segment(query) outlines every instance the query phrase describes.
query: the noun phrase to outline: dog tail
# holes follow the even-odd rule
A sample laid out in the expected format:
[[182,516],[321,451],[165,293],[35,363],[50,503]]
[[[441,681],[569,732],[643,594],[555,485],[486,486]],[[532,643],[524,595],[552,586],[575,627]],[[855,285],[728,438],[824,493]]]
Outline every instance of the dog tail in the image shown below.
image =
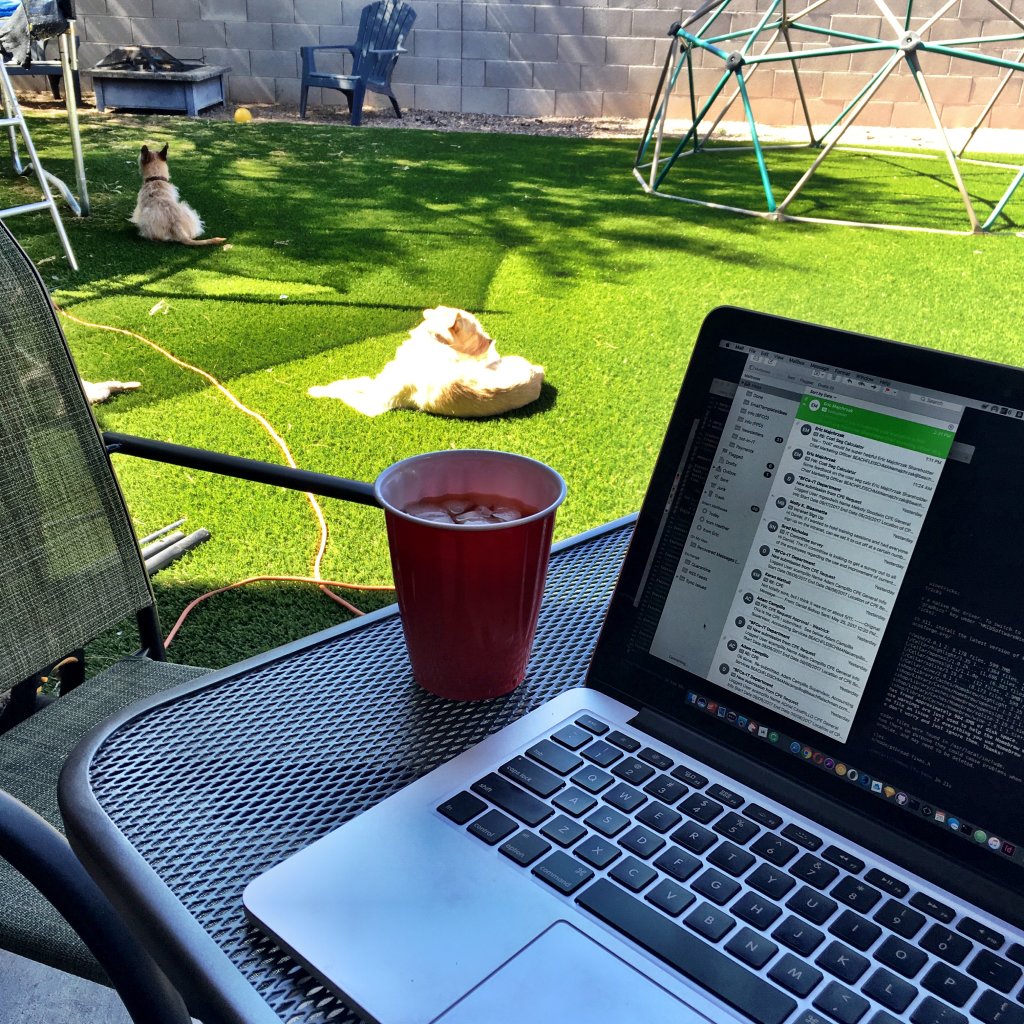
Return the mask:
[[194,246],[204,246],[224,243],[228,240],[223,237],[210,237],[212,238],[198,239],[192,239],[184,240],[183,244]]

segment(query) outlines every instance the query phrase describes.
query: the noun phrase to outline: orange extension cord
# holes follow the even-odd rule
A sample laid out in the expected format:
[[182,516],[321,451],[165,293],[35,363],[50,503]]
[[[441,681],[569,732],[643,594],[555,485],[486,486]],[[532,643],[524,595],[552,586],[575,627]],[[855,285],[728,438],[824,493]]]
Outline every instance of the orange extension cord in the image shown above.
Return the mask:
[[[328,588],[334,587],[365,591],[393,591],[393,587],[385,585],[364,585],[322,579],[321,568],[328,541],[328,526],[321,507],[314,494],[303,492],[319,524],[319,546],[313,560],[311,576],[261,575],[240,580],[201,595],[186,606],[165,638],[165,647],[169,647],[187,617],[198,604],[218,594],[255,582],[268,581],[314,583],[327,596],[357,616],[365,613]],[[256,421],[272,439],[282,453],[288,465],[293,468],[298,467],[286,443],[265,417],[247,407],[210,373],[173,355],[170,351],[142,335],[131,330],[86,321],[54,305],[60,315],[83,327],[115,333],[140,341],[178,366],[196,374],[204,379],[223,395],[240,411]]]

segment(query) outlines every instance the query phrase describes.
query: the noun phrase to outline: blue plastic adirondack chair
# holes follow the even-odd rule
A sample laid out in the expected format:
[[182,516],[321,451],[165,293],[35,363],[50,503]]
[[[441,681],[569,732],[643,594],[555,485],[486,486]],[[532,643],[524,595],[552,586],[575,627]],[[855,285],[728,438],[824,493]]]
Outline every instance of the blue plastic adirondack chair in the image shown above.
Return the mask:
[[[363,102],[367,90],[388,96],[397,116],[402,117],[399,105],[390,85],[391,75],[400,54],[406,52],[401,45],[416,19],[416,13],[409,5],[398,0],[377,0],[362,9],[357,39],[354,44],[308,46],[301,47],[302,69],[300,104],[300,116],[305,118],[309,86],[340,90],[345,95],[349,104],[351,125],[361,124]],[[316,51],[345,50],[352,55],[351,74],[319,72],[315,67]]]

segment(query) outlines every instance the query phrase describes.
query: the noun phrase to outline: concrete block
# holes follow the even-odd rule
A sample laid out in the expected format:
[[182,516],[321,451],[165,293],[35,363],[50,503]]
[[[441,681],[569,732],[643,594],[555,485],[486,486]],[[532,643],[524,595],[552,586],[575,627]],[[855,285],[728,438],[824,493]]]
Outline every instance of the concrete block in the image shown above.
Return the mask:
[[107,15],[115,17],[151,17],[155,16],[153,0],[107,0],[106,6],[99,2],[95,14],[98,16]]
[[270,23],[246,22],[226,22],[226,38],[228,47],[267,50],[274,49],[272,27]]
[[462,33],[457,32],[433,30],[414,33],[407,42],[407,46],[417,56],[439,58],[458,58],[462,53]]
[[641,39],[633,39],[626,37],[608,37],[607,42],[607,48],[606,59],[608,63],[631,65],[651,65],[655,63],[655,49],[653,40]]
[[248,16],[246,6],[246,0],[200,0],[201,18],[205,21],[246,21]]
[[[89,24],[90,41],[100,43],[107,44],[103,56],[114,46],[124,46],[132,40],[131,20],[126,17],[118,17],[98,16],[90,19]],[[84,60],[80,63],[84,66]]]
[[759,101],[754,107],[754,114],[756,123],[773,126],[787,126],[793,123],[795,108],[792,100],[768,98]]
[[629,87],[629,67],[622,65],[581,65],[581,91],[586,92],[623,93],[627,92]]
[[[323,45],[330,45],[334,46],[354,43],[357,37],[357,29],[351,26],[339,25],[305,26],[296,25],[295,29],[306,29],[311,31],[318,32],[319,43]],[[404,45],[408,47],[408,42]]]
[[[436,27],[445,30],[464,30],[462,5],[457,3],[437,3],[436,8]],[[415,23],[419,26],[419,14]],[[419,11],[419,5],[416,10]]]
[[300,93],[300,82],[298,78],[294,79],[285,79],[279,78],[274,80],[275,103],[290,107],[297,107],[299,103]]
[[462,89],[462,108],[463,112],[486,114],[508,114],[508,88],[484,88],[470,87]]
[[425,86],[415,86],[414,99],[414,105],[416,109],[443,111],[459,111],[461,102],[461,88],[452,86]]
[[797,82],[797,75],[788,70],[782,71],[777,71],[770,76],[772,81],[771,94],[785,98],[799,99],[801,88],[805,98],[821,96],[825,77],[824,72],[799,69],[799,89]]
[[439,53],[438,56],[458,56],[489,60],[507,59],[509,55],[509,38],[507,33],[501,32],[465,32],[453,34],[454,40],[454,53]]
[[177,20],[198,20],[200,16],[200,7],[199,0],[160,0],[158,16],[165,18],[173,18]]
[[[482,60],[463,60],[459,62],[460,72],[458,83],[464,86],[472,86],[483,87],[484,79],[486,62]],[[443,83],[438,84],[456,84],[455,82]]]
[[293,51],[283,51],[254,49],[250,51],[250,65],[251,73],[254,77],[265,78],[294,78],[300,75],[299,55]]
[[132,30],[132,42],[137,45],[150,45],[164,47],[172,52],[179,42],[178,21],[173,19],[153,18],[132,18],[131,22]]
[[559,92],[576,92],[580,90],[581,74],[580,65],[567,62],[548,63],[544,62],[536,62],[533,66],[534,74],[533,87],[537,89]]
[[[632,66],[627,68],[628,74],[628,83],[626,91],[635,92],[642,94],[653,95],[657,88],[661,73],[661,69],[653,66]],[[682,95],[688,93],[685,85],[681,89],[677,87],[677,92]]]
[[485,65],[485,86],[492,88],[530,88],[533,83],[533,67],[531,63],[513,61],[488,61]]
[[[663,11],[646,9],[638,9],[631,12],[631,26],[629,31],[616,33],[618,35],[629,35],[636,37],[652,38],[662,41],[661,46],[667,49],[668,43],[668,29],[678,19]],[[662,56],[666,49],[661,49]]]
[[302,45],[316,45],[321,42],[320,34],[316,26],[300,25],[292,23],[273,23],[272,28],[272,39],[274,48],[280,50],[292,50],[297,52]]
[[276,101],[275,81],[271,78],[267,79],[254,77],[246,75],[232,75],[228,81],[228,97],[231,102],[238,103],[272,103]]
[[572,34],[582,34],[583,24],[583,9],[577,6],[572,7],[542,7],[537,9],[535,19],[535,32],[561,35]]
[[409,84],[420,85],[431,85],[438,84],[438,61],[432,58],[414,57],[402,57],[395,69],[395,76],[398,77],[400,72],[400,80]]
[[545,117],[554,115],[556,94],[553,90],[533,89],[510,89],[509,93],[508,114],[529,117]]
[[558,36],[551,34],[540,34],[532,33],[511,33],[510,38],[510,58],[529,61],[557,61],[558,43]]
[[[604,37],[587,37],[572,35],[560,35],[558,42],[558,57],[559,61],[587,64],[604,64],[606,60],[606,41]],[[624,63],[633,63],[628,60]]]
[[508,4],[490,4],[487,8],[487,16],[486,27],[487,31],[511,33],[533,33],[536,7]]
[[650,110],[652,96],[630,92],[604,92],[602,112],[604,116],[611,117],[646,118]]
[[633,19],[633,12],[628,10],[604,8],[585,8],[583,14],[583,34],[597,36],[629,36],[631,32]]
[[209,46],[222,47],[227,47],[226,34],[226,23],[217,21],[205,22],[195,22],[188,21],[179,23],[179,41],[181,45],[205,47]]
[[246,0],[247,20],[253,22],[260,22],[273,23],[294,21],[294,8],[292,4],[284,3],[279,0]]
[[213,65],[225,65],[231,68],[231,75],[251,76],[249,51],[228,48],[206,47],[205,52],[207,63]]
[[343,23],[342,18],[343,12],[340,0],[294,0],[294,19],[296,23],[316,25],[327,25]]
[[483,3],[468,3],[462,6],[461,13],[462,20],[461,31],[482,31],[486,29],[487,13],[487,5]]
[[[463,62],[455,59],[437,59],[437,84],[444,85],[461,85],[465,84],[463,77]],[[401,67],[406,58],[402,58],[397,67]]]
[[598,92],[558,92],[556,96],[555,111],[556,116],[573,117],[600,117],[602,112],[602,94]]

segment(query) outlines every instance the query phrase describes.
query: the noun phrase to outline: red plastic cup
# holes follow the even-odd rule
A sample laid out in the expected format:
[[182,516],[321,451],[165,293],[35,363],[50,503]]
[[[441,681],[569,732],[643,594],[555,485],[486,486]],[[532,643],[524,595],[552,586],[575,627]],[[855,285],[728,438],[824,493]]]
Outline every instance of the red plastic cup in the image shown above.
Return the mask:
[[[480,701],[511,692],[524,678],[538,618],[548,564],[556,509],[564,500],[566,489],[562,476],[540,462],[512,453],[482,450],[449,450],[410,457],[388,468],[376,480],[374,491],[385,512],[391,560],[401,617],[414,678],[425,689],[444,698]],[[474,524],[426,521],[404,511],[415,503],[445,495],[499,495],[534,512],[509,522]]]

